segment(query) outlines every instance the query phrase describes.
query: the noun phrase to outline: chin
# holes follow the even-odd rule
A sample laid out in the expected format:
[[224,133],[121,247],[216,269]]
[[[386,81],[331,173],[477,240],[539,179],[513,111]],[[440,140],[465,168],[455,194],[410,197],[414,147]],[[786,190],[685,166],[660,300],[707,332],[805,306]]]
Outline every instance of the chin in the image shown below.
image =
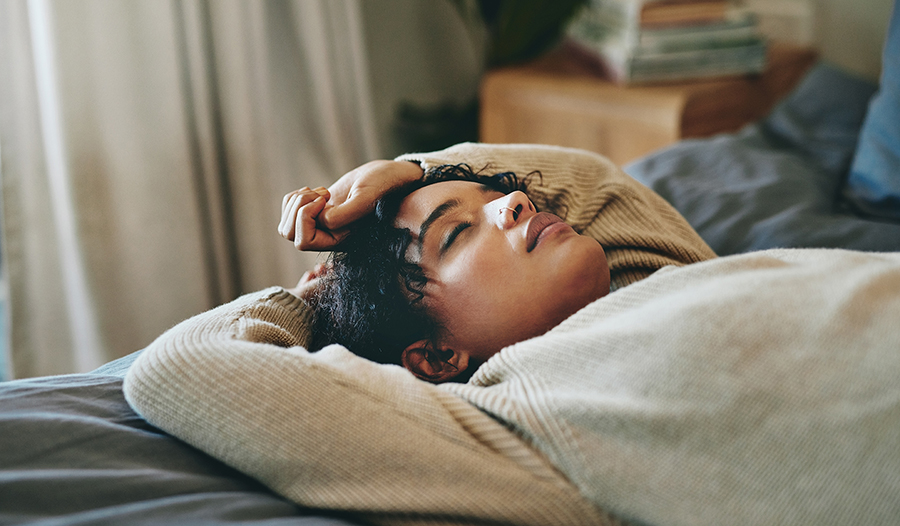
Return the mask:
[[554,318],[553,327],[591,303],[602,297],[606,296],[609,292],[609,277],[604,278],[595,273],[590,275],[571,281],[569,286],[559,292],[559,301],[554,309],[557,314]]

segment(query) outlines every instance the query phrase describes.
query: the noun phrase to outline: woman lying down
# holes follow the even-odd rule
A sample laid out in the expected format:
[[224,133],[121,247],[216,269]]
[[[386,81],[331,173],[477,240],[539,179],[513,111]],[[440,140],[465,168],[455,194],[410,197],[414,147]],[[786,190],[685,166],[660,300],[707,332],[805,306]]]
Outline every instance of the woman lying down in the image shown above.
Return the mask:
[[130,404],[152,423],[259,480],[288,499],[305,506],[346,511],[365,520],[385,524],[657,524],[896,524],[900,507],[900,255],[824,250],[781,250],[718,259],[675,210],[602,157],[582,151],[543,146],[463,144],[438,152],[370,163],[348,173],[329,189],[302,189],[285,196],[279,230],[301,250],[337,250],[329,265],[307,274],[295,289],[272,288],[248,295],[179,324],[147,348],[130,371],[124,388]]

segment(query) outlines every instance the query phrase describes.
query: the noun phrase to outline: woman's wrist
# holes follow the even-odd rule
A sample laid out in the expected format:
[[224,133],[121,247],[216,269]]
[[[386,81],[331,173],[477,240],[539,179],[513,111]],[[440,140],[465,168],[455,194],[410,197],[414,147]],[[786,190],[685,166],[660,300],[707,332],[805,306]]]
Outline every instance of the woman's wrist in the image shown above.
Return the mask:
[[397,173],[404,184],[412,183],[421,179],[424,175],[424,171],[419,162],[414,160],[401,160],[399,161],[390,161],[388,162],[396,163],[398,167]]

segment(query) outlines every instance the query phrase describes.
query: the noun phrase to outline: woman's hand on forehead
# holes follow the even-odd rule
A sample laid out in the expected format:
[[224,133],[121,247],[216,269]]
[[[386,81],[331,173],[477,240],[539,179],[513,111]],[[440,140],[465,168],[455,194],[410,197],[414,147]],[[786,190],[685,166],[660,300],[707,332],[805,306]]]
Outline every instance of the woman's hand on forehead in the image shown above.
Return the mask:
[[282,204],[282,211],[281,220],[278,227],[280,235],[293,243],[298,250],[311,251],[319,251],[328,250],[338,244],[347,235],[347,231],[325,229],[320,227],[317,220],[323,211],[330,196],[329,191],[323,187],[312,189],[304,187],[284,196]]
[[423,169],[415,163],[404,161],[377,160],[365,164],[347,173],[330,187],[331,198],[320,220],[323,226],[330,229],[344,228],[373,211],[376,201],[392,189],[422,179]]
[[373,212],[375,203],[391,189],[419,180],[423,174],[422,168],[413,162],[380,160],[367,163],[345,174],[328,189],[322,187],[314,189],[305,187],[285,195],[282,205],[282,214],[278,233],[293,243],[298,250],[309,251],[324,251],[334,249],[346,236],[352,223]]

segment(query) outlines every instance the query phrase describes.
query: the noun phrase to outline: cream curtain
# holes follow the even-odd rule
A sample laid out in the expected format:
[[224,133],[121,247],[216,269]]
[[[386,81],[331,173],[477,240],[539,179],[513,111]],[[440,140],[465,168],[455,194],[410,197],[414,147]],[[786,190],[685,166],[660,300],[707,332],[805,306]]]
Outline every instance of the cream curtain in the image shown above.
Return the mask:
[[275,233],[282,193],[296,187],[326,185],[343,172],[380,154],[375,137],[359,0],[126,0],[0,0],[0,173],[2,177],[2,254],[6,276],[10,367],[17,378],[85,370],[140,348],[172,324],[244,292],[275,284],[292,284],[315,260],[298,253]]

